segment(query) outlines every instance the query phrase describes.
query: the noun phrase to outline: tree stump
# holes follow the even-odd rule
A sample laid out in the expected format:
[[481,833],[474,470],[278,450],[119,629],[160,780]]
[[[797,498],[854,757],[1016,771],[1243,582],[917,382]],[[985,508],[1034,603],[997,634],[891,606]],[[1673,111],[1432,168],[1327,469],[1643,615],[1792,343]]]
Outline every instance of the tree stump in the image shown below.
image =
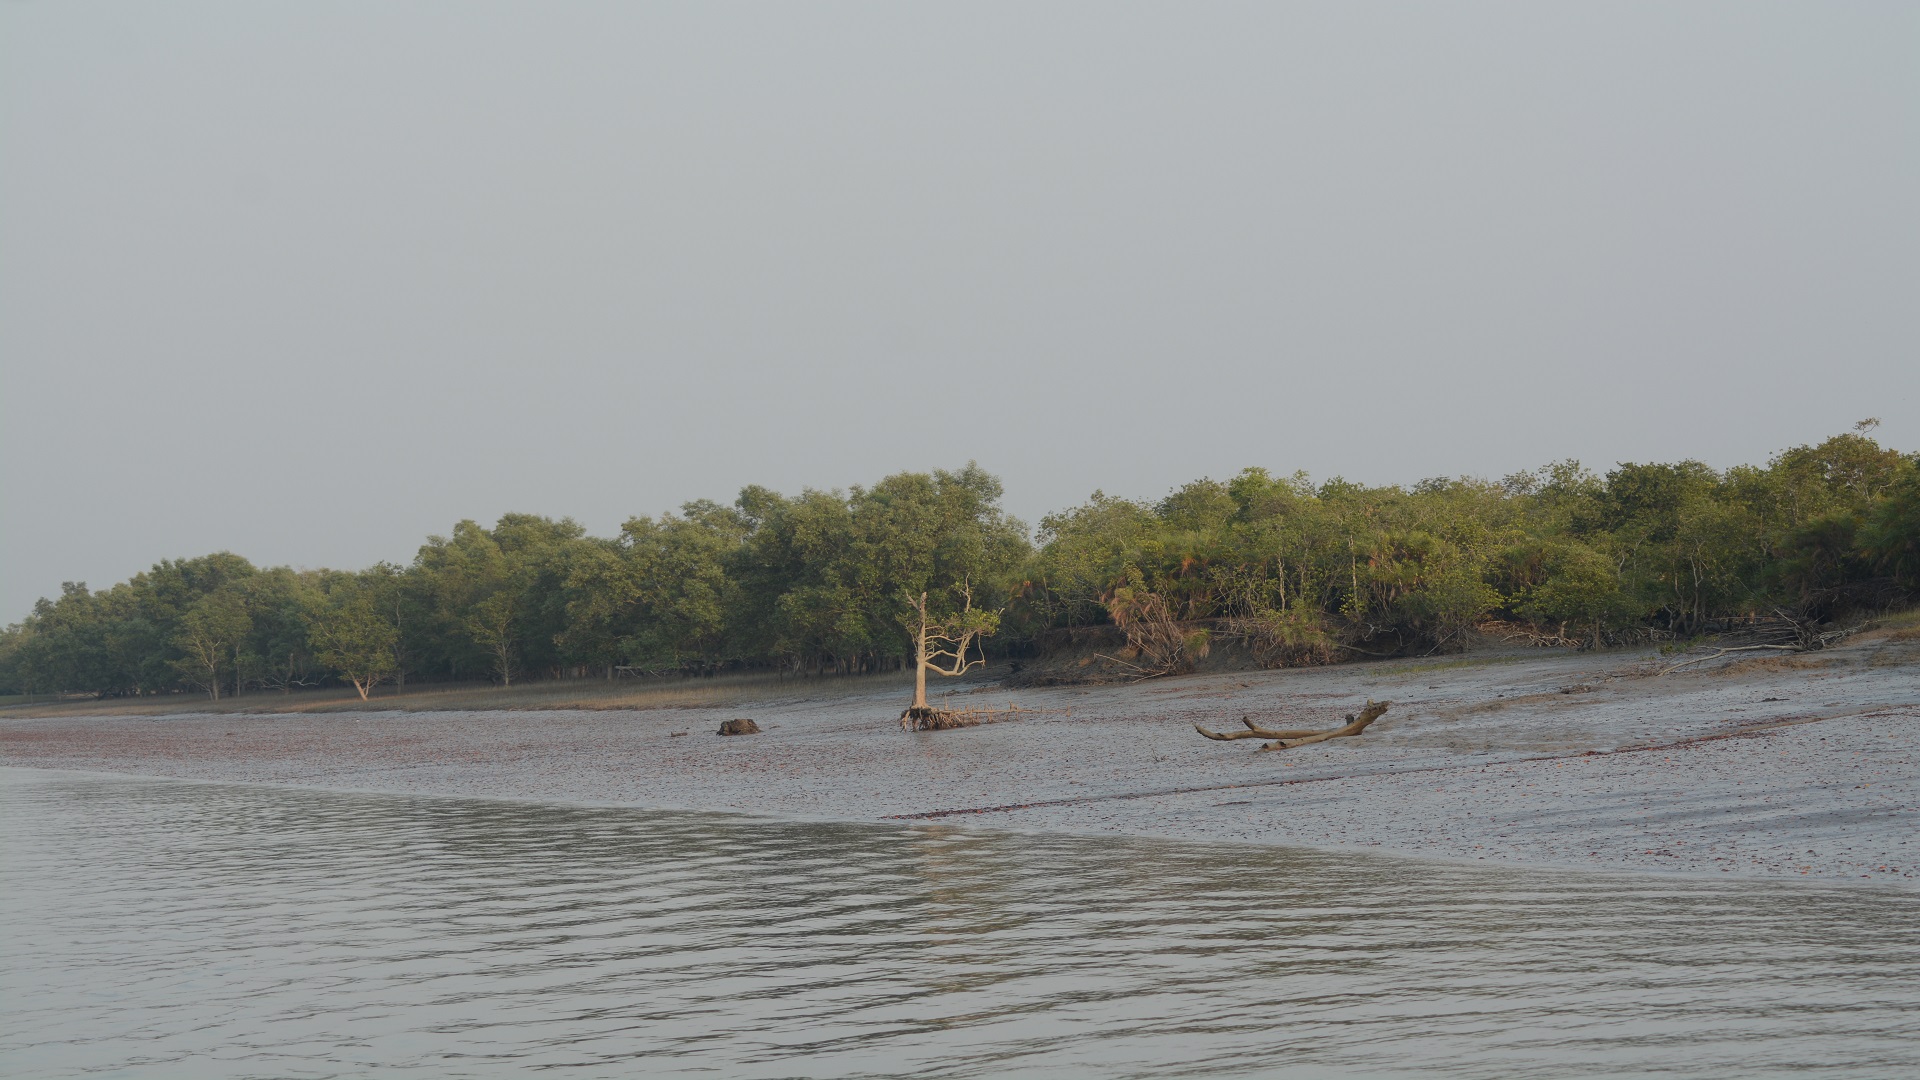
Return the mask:
[[721,736],[728,736],[758,734],[762,731],[752,719],[741,718],[725,721],[720,727],[717,734]]

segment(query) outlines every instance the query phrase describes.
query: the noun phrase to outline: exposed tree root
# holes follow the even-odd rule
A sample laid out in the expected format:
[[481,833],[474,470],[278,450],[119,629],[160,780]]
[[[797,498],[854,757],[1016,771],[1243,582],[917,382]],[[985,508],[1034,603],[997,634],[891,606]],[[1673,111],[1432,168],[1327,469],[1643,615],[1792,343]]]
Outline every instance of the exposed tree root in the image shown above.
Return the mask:
[[900,721],[903,730],[914,731],[946,730],[960,727],[969,726],[959,714],[927,706],[911,706],[901,714]]
[[1356,736],[1387,711],[1392,702],[1369,702],[1359,714],[1347,714],[1346,725],[1337,729],[1320,731],[1304,730],[1273,730],[1260,728],[1249,718],[1243,717],[1243,722],[1249,730],[1242,732],[1214,732],[1195,724],[1195,730],[1206,738],[1218,741],[1226,741],[1249,738],[1273,740],[1262,746],[1261,750],[1283,750],[1325,741],[1335,738]]
[[1019,719],[1023,717],[1055,713],[1065,714],[1067,710],[1025,709],[1009,704],[1005,709],[973,708],[958,710],[947,710],[924,706],[909,707],[900,717],[900,724],[905,731],[947,730]]

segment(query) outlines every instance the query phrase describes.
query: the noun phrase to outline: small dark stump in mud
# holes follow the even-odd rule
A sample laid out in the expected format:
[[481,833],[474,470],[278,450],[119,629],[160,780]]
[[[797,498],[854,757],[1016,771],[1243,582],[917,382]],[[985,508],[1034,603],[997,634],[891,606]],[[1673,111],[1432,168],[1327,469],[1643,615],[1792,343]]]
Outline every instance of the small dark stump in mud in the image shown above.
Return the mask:
[[717,734],[721,736],[749,735],[761,733],[761,729],[757,725],[753,719],[743,719],[726,720],[720,727]]

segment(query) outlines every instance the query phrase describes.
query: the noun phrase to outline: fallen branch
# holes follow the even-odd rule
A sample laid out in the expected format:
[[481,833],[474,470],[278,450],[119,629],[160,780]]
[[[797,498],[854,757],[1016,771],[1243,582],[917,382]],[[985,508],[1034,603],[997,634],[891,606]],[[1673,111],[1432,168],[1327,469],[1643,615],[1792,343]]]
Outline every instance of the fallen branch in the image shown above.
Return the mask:
[[1870,624],[1863,622],[1853,627],[1819,634],[1816,639],[1818,648],[1826,648],[1864,630]]
[[1870,624],[1864,621],[1849,628],[1823,632],[1813,631],[1812,624],[1796,619],[1783,609],[1775,608],[1780,618],[1789,627],[1771,628],[1760,632],[1776,634],[1790,632],[1796,639],[1794,643],[1762,643],[1739,646],[1715,647],[1713,652],[1676,663],[1655,673],[1657,677],[1697,663],[1720,658],[1733,653],[1760,650],[1774,650],[1792,652],[1814,651],[1830,647],[1865,629]]
[[1803,648],[1798,645],[1761,644],[1718,649],[1710,655],[1704,655],[1675,664],[1656,673],[1657,677],[1693,664],[1719,658],[1725,655],[1738,652],[1770,649],[1799,652]]
[[1272,739],[1261,750],[1284,750],[1338,738],[1358,735],[1387,711],[1392,702],[1369,702],[1359,714],[1347,714],[1346,725],[1337,729],[1320,731],[1304,730],[1272,730],[1260,728],[1249,718],[1242,717],[1248,730],[1244,732],[1214,732],[1195,724],[1195,730],[1209,740],[1228,741],[1246,738]]
[[1284,739],[1304,737],[1320,733],[1315,730],[1303,730],[1281,731],[1260,728],[1250,717],[1243,717],[1242,721],[1249,730],[1236,732],[1211,732],[1195,724],[1196,730],[1207,738],[1219,741],[1226,741],[1249,738],[1268,739]]

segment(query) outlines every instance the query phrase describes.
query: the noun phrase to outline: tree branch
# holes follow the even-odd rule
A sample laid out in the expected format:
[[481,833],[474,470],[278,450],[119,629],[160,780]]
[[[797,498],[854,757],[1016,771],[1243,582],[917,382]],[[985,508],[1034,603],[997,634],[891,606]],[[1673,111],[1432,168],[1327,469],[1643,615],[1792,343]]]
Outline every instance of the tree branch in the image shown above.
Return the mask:
[[1763,644],[1719,649],[1711,654],[1698,657],[1675,664],[1656,673],[1656,675],[1663,675],[1693,664],[1717,658],[1736,652],[1768,649],[1790,651],[1803,651],[1800,645],[1767,645]]
[[1195,730],[1210,740],[1227,741],[1248,738],[1272,739],[1261,750],[1283,750],[1325,741],[1335,738],[1356,736],[1386,712],[1392,703],[1370,701],[1358,715],[1349,714],[1345,727],[1324,731],[1289,731],[1267,730],[1256,727],[1250,718],[1242,718],[1249,730],[1242,732],[1212,732],[1196,724]]

